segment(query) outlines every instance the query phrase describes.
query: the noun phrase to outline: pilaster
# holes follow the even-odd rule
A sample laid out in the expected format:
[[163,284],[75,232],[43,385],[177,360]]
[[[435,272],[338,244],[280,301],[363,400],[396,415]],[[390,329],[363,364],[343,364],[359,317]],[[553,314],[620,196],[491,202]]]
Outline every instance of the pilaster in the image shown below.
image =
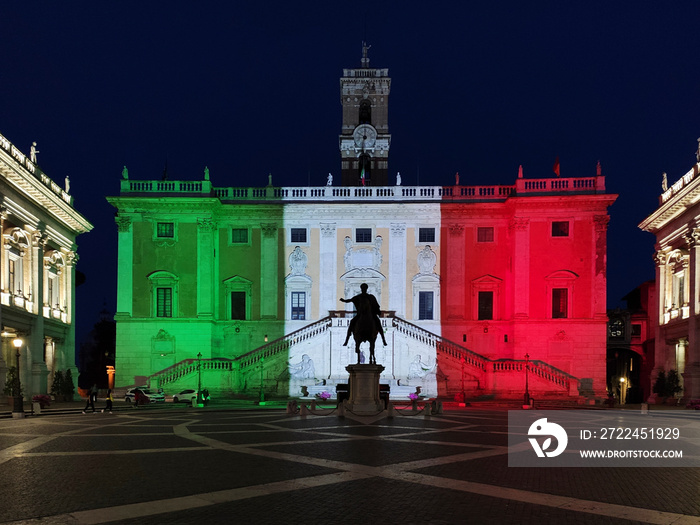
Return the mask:
[[215,282],[214,283],[215,252],[213,239],[216,228],[215,222],[209,218],[197,218],[197,226],[198,224],[197,232],[198,236],[197,241],[197,317],[201,319],[212,319],[214,310],[213,302]]
[[397,316],[402,318],[406,318],[406,268],[407,262],[406,239],[406,223],[390,223],[390,230],[389,253],[389,310],[395,311]]
[[[449,233],[448,244],[448,249],[444,253],[450,253],[446,263],[447,267],[447,274],[446,285],[443,290],[446,295],[447,311],[445,312],[447,319],[463,319],[465,310],[465,293],[469,283],[465,283],[465,272],[466,268],[465,257],[465,249],[464,226],[461,224],[449,224],[448,229]],[[453,283],[461,283],[461,285],[450,285]]]
[[530,260],[531,256],[530,247],[530,219],[525,217],[514,217],[511,221],[509,226],[513,240],[513,250],[512,254],[513,260],[514,294],[514,318],[525,319],[529,317],[530,273]]
[[118,231],[117,301],[116,317],[121,316],[131,317],[133,309],[133,235],[132,218],[128,216],[118,215],[115,220]]
[[261,223],[262,236],[261,243],[261,317],[264,319],[276,319],[278,310],[278,276],[277,272],[278,260],[278,225],[275,223]]
[[336,223],[320,223],[320,240],[319,255],[320,259],[319,263],[320,267],[319,272],[319,318],[326,316],[328,311],[337,309],[337,301],[336,294],[338,278],[337,277],[337,236]]

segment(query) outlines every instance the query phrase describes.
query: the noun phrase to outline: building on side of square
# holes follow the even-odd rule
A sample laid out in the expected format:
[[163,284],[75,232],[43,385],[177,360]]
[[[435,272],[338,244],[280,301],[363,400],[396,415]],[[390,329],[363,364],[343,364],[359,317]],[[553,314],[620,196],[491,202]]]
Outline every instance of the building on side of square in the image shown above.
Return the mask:
[[357,294],[364,281],[380,303],[388,346],[377,345],[377,362],[386,367],[381,380],[391,385],[391,397],[405,398],[418,387],[425,396],[493,396],[522,398],[526,384],[534,395],[558,397],[605,396],[606,314],[606,236],[609,207],[617,196],[605,193],[605,179],[599,169],[590,177],[525,179],[521,172],[513,185],[462,186],[457,178],[452,186],[408,186],[388,181],[389,134],[387,117],[390,82],[387,69],[370,69],[365,45],[361,68],[344,70],[341,85],[342,126],[340,138],[341,186],[335,185],[330,174],[324,187],[293,187],[273,184],[272,175],[263,187],[214,187],[208,170],[195,181],[133,180],[123,172],[120,195],[107,199],[116,209],[119,240],[116,368],[117,386],[148,383],[172,390],[197,384],[200,372],[210,390],[251,394],[258,391],[284,396],[313,395],[347,381],[346,365],[356,362],[353,348],[342,346],[352,310],[338,301]]
[[0,354],[0,389],[4,388],[8,369],[16,365],[16,350],[11,342],[18,336],[23,342],[20,352],[20,377],[25,399],[35,394],[46,394],[50,389],[54,371],[71,370],[74,379],[78,377],[75,362],[75,267],[78,259],[76,237],[91,230],[93,226],[74,208],[67,176],[63,187],[57,184],[37,166],[34,145],[29,157],[0,134],[0,227],[3,239],[3,248],[0,252],[0,321],[2,325],[2,350]]
[[[700,193],[700,144],[695,163],[682,177],[669,186],[665,172],[662,179],[662,193],[659,198],[659,207],[638,226],[656,236],[655,254],[656,274],[657,311],[653,318],[656,329],[655,338],[655,363],[650,379],[652,386],[660,371],[676,370],[681,378],[682,394],[681,401],[700,398],[700,343],[699,339],[700,319],[700,206],[697,199]],[[650,401],[655,402],[657,397],[652,394]]]

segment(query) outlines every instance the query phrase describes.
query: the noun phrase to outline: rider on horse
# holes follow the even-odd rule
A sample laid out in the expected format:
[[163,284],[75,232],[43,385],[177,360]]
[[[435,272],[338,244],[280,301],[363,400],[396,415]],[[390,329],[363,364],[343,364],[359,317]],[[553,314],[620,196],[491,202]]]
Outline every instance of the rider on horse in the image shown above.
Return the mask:
[[[367,293],[368,286],[365,282],[360,285],[361,293],[350,299],[339,298],[341,302],[352,302],[354,305],[358,313],[364,311],[370,311],[372,315],[371,316],[385,346],[387,345],[380,319],[379,320],[380,308],[378,302],[375,296]],[[348,327],[346,339],[342,346],[347,346],[350,336],[353,332],[358,316],[354,316]],[[365,308],[369,305],[369,309]]]

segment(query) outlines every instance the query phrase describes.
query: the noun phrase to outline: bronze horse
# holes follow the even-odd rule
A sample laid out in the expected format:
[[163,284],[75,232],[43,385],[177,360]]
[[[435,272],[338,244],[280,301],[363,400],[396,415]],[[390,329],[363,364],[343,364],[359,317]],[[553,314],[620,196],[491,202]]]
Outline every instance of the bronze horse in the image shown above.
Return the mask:
[[355,349],[358,359],[357,364],[360,364],[360,346],[362,342],[368,341],[370,346],[369,364],[376,364],[375,351],[375,342],[378,334],[378,330],[374,320],[374,315],[372,311],[371,305],[368,301],[365,305],[356,305],[357,311],[356,321],[352,333],[355,344]]

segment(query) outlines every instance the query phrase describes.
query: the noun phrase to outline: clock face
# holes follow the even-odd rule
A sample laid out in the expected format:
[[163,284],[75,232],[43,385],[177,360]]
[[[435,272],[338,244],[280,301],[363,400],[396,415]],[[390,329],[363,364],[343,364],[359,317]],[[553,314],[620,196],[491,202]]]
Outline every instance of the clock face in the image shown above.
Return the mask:
[[615,319],[610,322],[609,327],[609,333],[610,337],[615,338],[620,338],[624,336],[624,322],[619,319]]
[[375,147],[374,146],[376,142],[377,133],[375,129],[371,125],[367,124],[363,124],[354,129],[353,136],[354,140],[357,147],[362,149]]

